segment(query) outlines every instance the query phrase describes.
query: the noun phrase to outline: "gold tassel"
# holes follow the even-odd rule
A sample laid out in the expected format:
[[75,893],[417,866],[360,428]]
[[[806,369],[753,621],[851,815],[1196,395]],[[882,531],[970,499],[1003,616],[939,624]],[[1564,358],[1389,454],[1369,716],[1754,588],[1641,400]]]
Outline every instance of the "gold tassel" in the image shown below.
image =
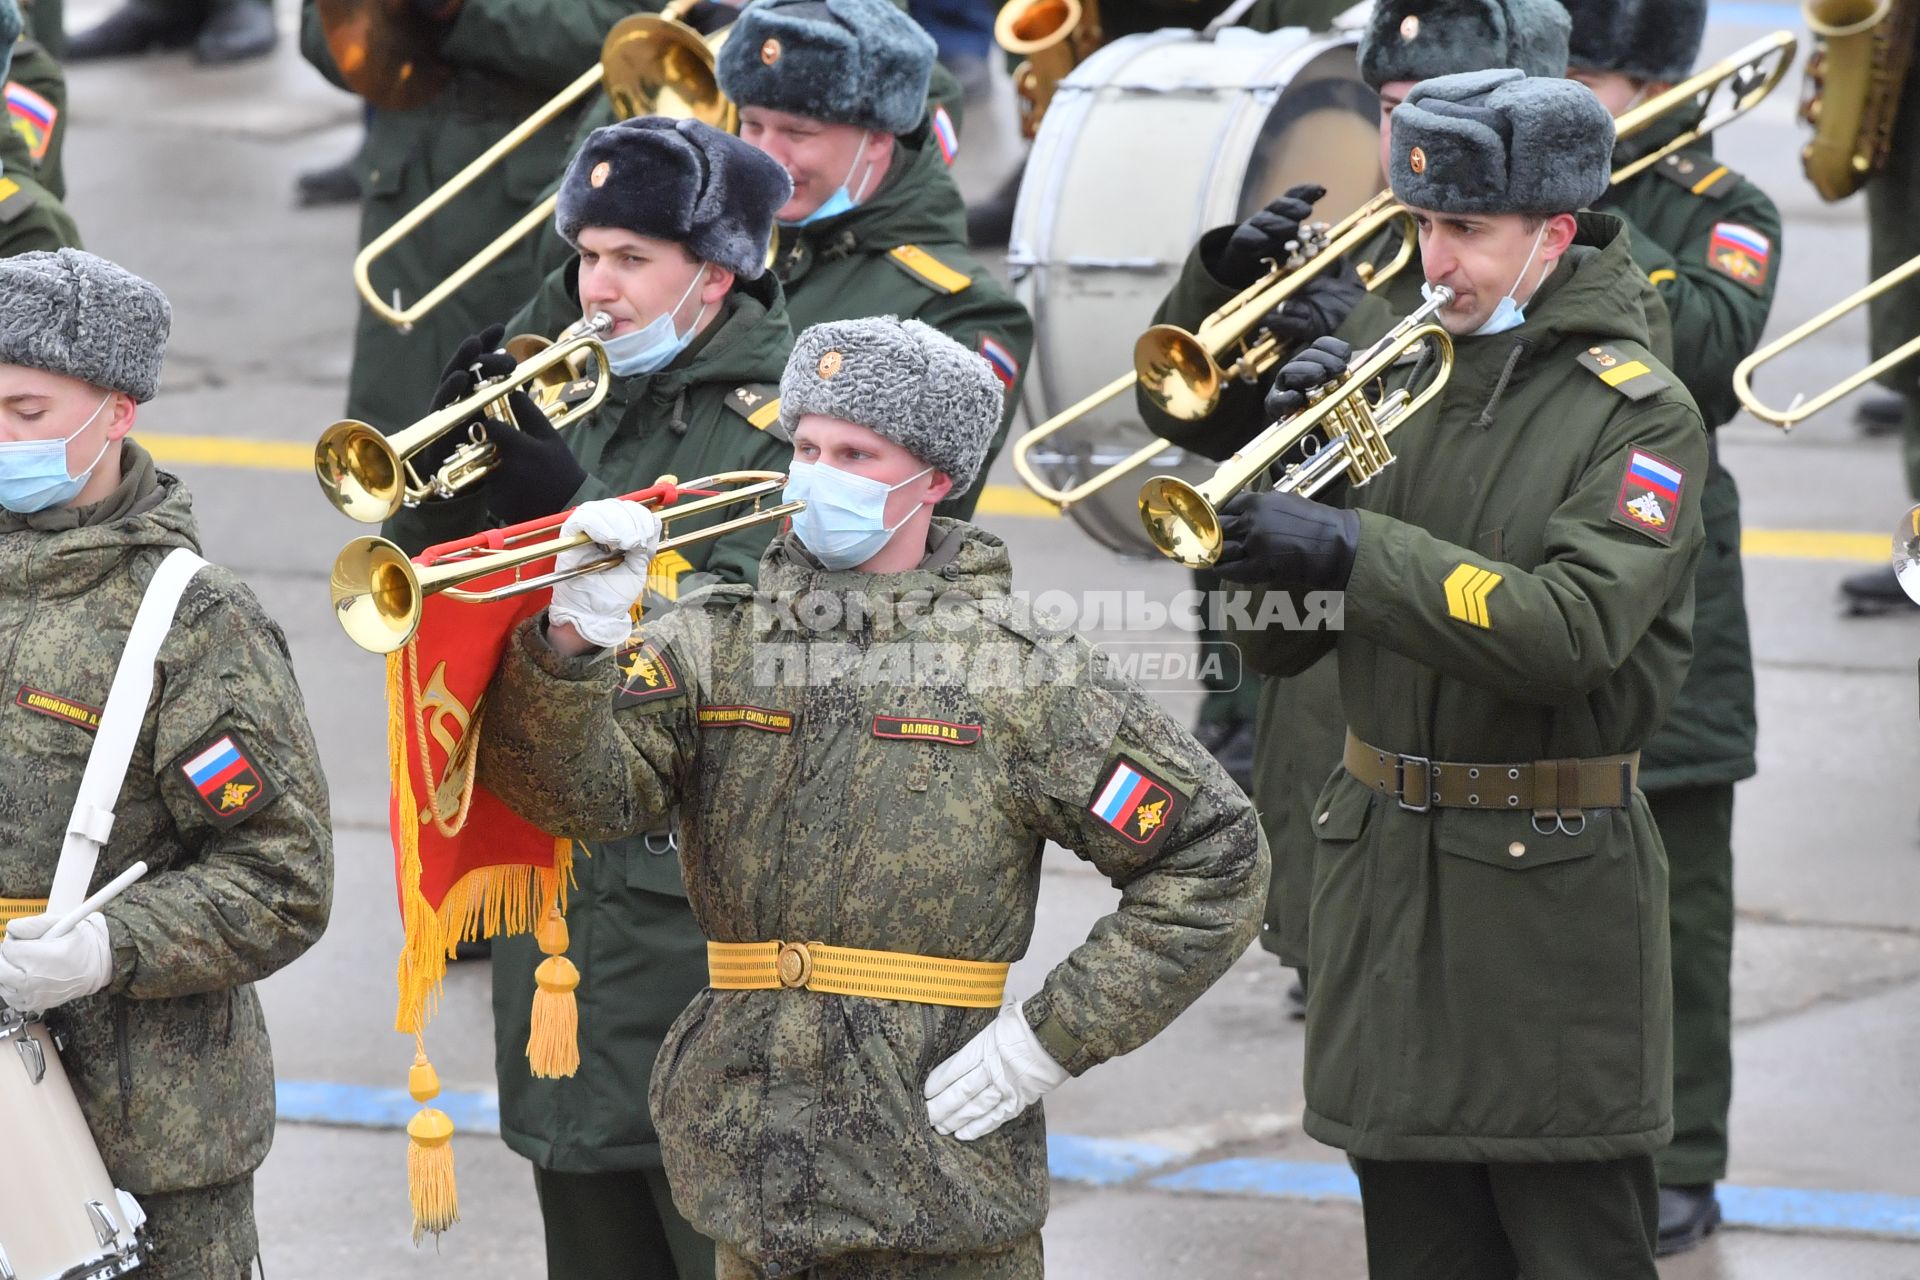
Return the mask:
[[417,1040],[416,1056],[409,1074],[409,1093],[423,1107],[409,1122],[408,1180],[413,1219],[413,1240],[417,1247],[423,1234],[445,1232],[459,1219],[453,1153],[450,1142],[455,1127],[449,1117],[439,1109],[423,1106],[440,1092],[439,1076],[426,1057],[423,1044]]
[[581,978],[575,965],[563,955],[570,943],[566,922],[556,905],[549,908],[548,915],[536,932],[537,943],[547,958],[540,963],[535,974],[537,989],[533,997],[530,1035],[526,1051],[533,1077],[550,1079],[573,1076],[579,1067],[577,989]]

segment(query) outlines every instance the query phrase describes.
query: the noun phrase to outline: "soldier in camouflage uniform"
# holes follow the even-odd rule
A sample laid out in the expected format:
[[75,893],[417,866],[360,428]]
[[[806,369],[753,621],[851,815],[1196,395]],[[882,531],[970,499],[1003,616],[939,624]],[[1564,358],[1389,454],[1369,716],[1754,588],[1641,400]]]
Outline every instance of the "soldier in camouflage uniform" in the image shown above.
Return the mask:
[[[710,982],[669,1034],[650,1097],[677,1203],[718,1246],[721,1277],[1039,1277],[1048,1180],[1040,1095],[1154,1035],[1232,964],[1256,929],[1267,855],[1249,804],[1201,748],[1144,694],[1107,676],[1083,642],[1036,627],[1010,597],[1006,548],[978,528],[931,515],[945,493],[972,481],[1001,415],[1001,384],[976,356],[924,325],[884,318],[822,324],[802,334],[782,382],[782,415],[796,442],[789,494],[810,504],[767,552],[758,587],[715,587],[629,634],[619,603],[643,575],[658,523],[631,504],[589,504],[569,523],[628,556],[622,584],[556,591],[551,609],[515,634],[491,689],[479,754],[482,781],[542,828],[591,840],[642,831],[678,803],[689,900],[709,943]],[[1023,1003],[1001,1004],[1007,968],[1031,939],[1041,847],[1050,838],[1090,861],[1122,888],[1121,906]]]
[[0,79],[6,82],[7,108],[13,130],[26,140],[36,177],[57,199],[64,200],[66,193],[62,161],[67,122],[67,87],[63,70],[46,45],[34,37],[30,20],[27,31],[13,47],[12,69],[0,68]]
[[[7,119],[0,121],[0,257],[37,251],[54,251],[64,247],[80,247],[80,238],[75,223],[38,168],[33,147],[23,132],[12,125],[13,113],[10,108]],[[0,86],[8,83],[11,64],[17,48],[27,50],[29,63],[45,57],[29,44],[15,45],[22,35],[22,16],[15,0],[0,0]]]
[[[520,429],[488,421],[504,460],[490,478],[459,498],[427,501],[390,521],[390,532],[410,549],[458,537],[495,522],[518,522],[651,485],[667,473],[686,481],[726,470],[784,471],[792,449],[778,420],[777,383],[793,341],[778,286],[764,266],[774,212],[791,193],[785,173],[761,152],[702,123],[649,117],[607,126],[590,137],[562,182],[555,225],[577,249],[584,310],[603,310],[618,321],[606,343],[615,382],[607,401],[592,416],[557,433],[523,396],[515,396]],[[616,1280],[636,1274],[692,1280],[712,1274],[712,1250],[674,1210],[643,1099],[662,1036],[705,978],[703,941],[687,908],[670,826],[589,845],[567,913],[572,954],[580,962],[580,1071],[570,1079],[533,1079],[526,1054],[538,951],[531,936],[502,939],[494,947],[494,1009],[502,1136],[511,1148],[533,1162],[551,1274],[575,1280]],[[751,582],[773,530],[767,523],[662,554],[646,584],[663,603],[698,581]],[[512,367],[494,332],[469,342],[450,362],[442,403],[472,390],[471,364],[493,374]],[[679,535],[742,513],[734,510],[675,523]]]
[[[95,729],[134,615],[155,568],[170,550],[199,542],[187,491],[128,436],[138,404],[155,395],[171,312],[158,289],[108,263],[72,249],[0,261],[0,479],[0,629],[7,634],[0,744],[0,916],[15,916],[0,947],[0,1000],[15,1008],[53,1009],[67,1029],[64,1064],[110,1175],[145,1208],[153,1254],[138,1274],[158,1280],[242,1280],[258,1252],[250,1179],[273,1139],[273,1062],[254,984],[295,959],[321,935],[333,884],[328,796],[282,634],[245,585],[222,568],[203,568],[189,584],[157,661],[156,693],[145,715],[93,887],[143,859],[151,872],[63,939],[46,941],[44,906]],[[28,468],[12,442],[67,440],[48,468]],[[214,751],[225,764],[213,775],[201,763]]]
[[[1342,765],[1320,792],[1310,926],[1305,1131],[1356,1158],[1373,1277],[1582,1277],[1653,1280],[1657,1199],[1652,1156],[1672,1138],[1672,1034],[1664,851],[1636,776],[1640,749],[1671,707],[1687,668],[1708,441],[1690,396],[1647,346],[1639,271],[1618,218],[1577,211],[1607,191],[1614,139],[1606,109],[1581,85],[1504,70],[1443,77],[1418,84],[1394,114],[1391,188],[1419,219],[1424,272],[1456,296],[1435,318],[1453,335],[1456,356],[1445,390],[1391,436],[1397,462],[1335,506],[1283,492],[1246,492],[1225,504],[1222,575],[1279,590],[1344,591],[1343,628],[1336,633],[1235,626],[1253,667],[1292,676],[1337,643],[1346,737]],[[1348,367],[1348,344],[1323,337],[1278,372],[1267,412],[1284,417]],[[1387,377],[1389,388],[1428,380],[1417,364]]]

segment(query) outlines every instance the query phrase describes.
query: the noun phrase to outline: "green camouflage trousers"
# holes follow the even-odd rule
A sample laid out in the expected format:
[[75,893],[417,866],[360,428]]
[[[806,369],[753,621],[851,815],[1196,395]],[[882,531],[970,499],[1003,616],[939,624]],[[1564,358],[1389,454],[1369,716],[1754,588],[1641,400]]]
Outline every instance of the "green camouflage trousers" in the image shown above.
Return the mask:
[[147,1217],[146,1233],[150,1244],[150,1256],[137,1273],[143,1280],[247,1280],[258,1252],[257,1230],[253,1210],[253,1186],[251,1176],[230,1183],[184,1192],[137,1196]]
[[[850,1254],[800,1273],[804,1280],[1040,1280],[1044,1273],[1041,1237],[1038,1232],[1003,1248],[989,1252],[942,1255],[921,1255],[884,1252]],[[760,1280],[761,1273],[723,1244],[717,1247],[717,1280]]]

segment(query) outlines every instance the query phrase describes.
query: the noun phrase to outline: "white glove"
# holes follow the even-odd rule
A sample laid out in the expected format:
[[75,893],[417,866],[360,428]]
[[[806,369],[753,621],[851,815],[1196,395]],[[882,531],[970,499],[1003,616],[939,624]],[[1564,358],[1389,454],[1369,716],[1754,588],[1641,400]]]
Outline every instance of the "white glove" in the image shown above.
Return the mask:
[[562,534],[587,533],[594,543],[559,553],[555,567],[558,572],[617,553],[624,553],[624,563],[558,583],[553,589],[549,611],[552,623],[571,623],[584,639],[605,649],[625,641],[632,631],[631,608],[645,590],[649,566],[661,536],[662,522],[652,510],[636,502],[611,499],[586,502],[571,512],[561,527]]
[[1070,1078],[1067,1071],[1047,1053],[1027,1023],[1020,1003],[1004,1005],[995,1019],[961,1049],[932,1070],[923,1089],[930,1121],[939,1132],[968,1142],[991,1133]]
[[13,920],[8,924],[4,940],[0,940],[0,1000],[18,1012],[39,1014],[105,989],[113,976],[113,953],[106,919],[97,911],[83,918],[66,936],[50,940],[42,937],[55,922],[52,916],[42,915]]

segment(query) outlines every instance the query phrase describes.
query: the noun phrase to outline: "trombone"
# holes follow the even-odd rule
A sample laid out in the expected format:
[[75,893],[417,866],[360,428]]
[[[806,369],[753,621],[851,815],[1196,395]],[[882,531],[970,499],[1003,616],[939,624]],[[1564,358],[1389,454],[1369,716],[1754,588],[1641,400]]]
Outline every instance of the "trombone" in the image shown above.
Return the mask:
[[1616,118],[1616,138],[1624,139],[1637,134],[1674,111],[1695,105],[1705,108],[1724,85],[1731,88],[1735,99],[1723,107],[1705,112],[1699,122],[1665,144],[1614,171],[1610,180],[1617,186],[1751,111],[1777,87],[1791,68],[1797,52],[1797,37],[1784,29],[1762,38]]
[[[611,389],[610,369],[602,339],[614,323],[606,313],[597,312],[567,329],[556,343],[529,334],[513,339],[507,347],[520,361],[510,373],[390,436],[360,420],[339,420],[326,429],[315,446],[314,467],[319,484],[332,505],[352,519],[376,524],[428,498],[453,496],[483,479],[498,463],[498,451],[477,419],[481,414],[512,424],[505,397],[514,390],[526,390],[557,431],[596,410]],[[469,435],[430,478],[421,476],[414,461],[424,449],[465,424]],[[593,387],[583,398],[574,394],[576,387],[589,376]]]
[[[1384,229],[1399,223],[1402,237],[1398,250],[1386,264],[1361,267],[1368,290],[1378,289],[1410,263],[1417,245],[1417,230],[1410,212],[1385,190],[1335,225],[1317,224],[1302,228],[1302,239],[1286,262],[1275,262],[1267,275],[1209,315],[1193,333],[1165,323],[1148,329],[1135,344],[1135,368],[1023,434],[1015,443],[1011,457],[1016,471],[1032,492],[1065,510],[1148,463],[1172,445],[1160,437],[1072,488],[1059,489],[1042,478],[1028,456],[1039,443],[1139,383],[1162,410],[1181,421],[1197,421],[1212,412],[1228,377],[1253,381],[1277,363],[1287,350],[1271,333],[1258,329],[1260,321],[1344,255],[1360,249]],[[1240,351],[1225,369],[1218,361],[1237,346]]]
[[[1219,560],[1223,539],[1218,508],[1237,492],[1253,484],[1277,462],[1298,450],[1302,460],[1289,465],[1273,490],[1311,498],[1342,475],[1358,486],[1367,483],[1395,458],[1384,438],[1438,395],[1452,375],[1453,347],[1449,333],[1432,318],[1454,300],[1451,289],[1436,287],[1431,298],[1350,363],[1344,376],[1313,394],[1309,406],[1267,427],[1197,486],[1173,476],[1154,476],[1140,490],[1139,510],[1149,538],[1161,553],[1191,568],[1204,568]],[[1377,401],[1367,400],[1366,388],[1417,347],[1431,339],[1437,353],[1436,374],[1417,394],[1404,387],[1383,393]]]
[[1920,273],[1920,257],[1914,257],[1778,339],[1753,352],[1735,367],[1733,383],[1737,398],[1754,417],[1786,431],[1915,355],[1920,355],[1920,336],[1916,336],[1861,369],[1809,398],[1800,393],[1784,408],[1770,406],[1752,389],[1752,375],[1759,368],[1860,307],[1868,304]]
[[[537,591],[623,562],[623,555],[601,557],[563,571],[556,570],[481,590],[468,590],[467,584],[529,565],[593,541],[586,533],[558,534],[566,513],[501,530],[492,530],[441,548],[431,548],[415,563],[396,543],[374,535],[354,539],[337,555],[331,575],[331,599],[337,621],[352,641],[372,653],[390,653],[408,643],[419,627],[427,597],[437,595],[462,603],[488,603]],[[654,487],[623,496],[659,512],[663,526],[745,502],[753,503],[753,510],[690,533],[667,538],[657,546],[656,555],[786,517],[804,508],[802,500],[761,508],[763,498],[781,493],[787,478],[777,471],[721,472],[683,483],[665,476]],[[678,500],[688,493],[705,493],[691,501]],[[719,486],[738,486],[722,492],[708,492]]]
[[614,25],[605,40],[599,61],[362,249],[353,262],[353,282],[363,302],[383,321],[405,332],[553,215],[558,194],[548,196],[412,305],[403,305],[396,289],[392,303],[382,299],[371,283],[371,266],[530,138],[602,85],[620,120],[651,114],[697,119],[731,134],[737,126],[737,110],[719,88],[716,57],[730,30],[706,38],[679,19],[698,0],[675,0],[659,14],[632,14]]

